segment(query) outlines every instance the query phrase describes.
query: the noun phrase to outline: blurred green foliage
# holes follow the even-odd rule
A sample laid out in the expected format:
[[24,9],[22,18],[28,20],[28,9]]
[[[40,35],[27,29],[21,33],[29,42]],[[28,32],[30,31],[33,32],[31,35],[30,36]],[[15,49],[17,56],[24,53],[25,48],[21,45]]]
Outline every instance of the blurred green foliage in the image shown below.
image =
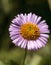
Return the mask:
[[27,56],[26,54],[25,63],[24,60],[26,50],[25,52],[25,50],[18,47],[15,47],[14,43],[13,45],[12,43],[9,36],[9,32],[8,29],[12,19],[18,14],[23,13],[30,13],[28,12],[36,13],[38,15],[43,17],[43,19],[46,19],[48,26],[49,24],[49,29],[51,29],[51,15],[50,6],[49,8],[50,2],[48,6],[48,1],[46,0],[0,0],[0,65],[23,65],[23,61],[24,63],[24,65],[51,65],[51,35],[50,33],[50,37],[48,42],[46,46],[45,47],[40,49],[36,51],[27,51]]

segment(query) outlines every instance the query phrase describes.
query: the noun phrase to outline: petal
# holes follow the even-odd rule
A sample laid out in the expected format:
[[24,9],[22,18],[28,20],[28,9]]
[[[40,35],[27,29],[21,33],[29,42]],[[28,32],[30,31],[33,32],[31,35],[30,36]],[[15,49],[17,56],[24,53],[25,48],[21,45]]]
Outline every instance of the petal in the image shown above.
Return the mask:
[[19,37],[12,41],[14,44],[19,44],[17,43],[19,39],[21,40]]
[[14,24],[19,26],[23,24],[21,18],[19,17],[21,16],[17,17],[11,21],[13,22],[11,23],[15,23]]
[[19,37],[21,35],[14,35],[16,36],[12,36],[11,39],[13,40]]
[[34,41],[36,42],[36,46],[37,48],[36,49],[40,48],[40,46],[41,48],[40,43],[37,42],[39,41]]
[[36,24],[40,22],[41,18],[40,15],[37,19]]
[[40,25],[45,23],[47,21],[45,20],[44,20],[39,23]]
[[33,22],[34,24],[35,14],[32,14],[31,22]]
[[28,16],[28,21],[26,22],[30,22],[32,17],[32,13],[29,13]]
[[22,38],[18,44],[16,45],[21,46],[22,42],[23,44],[24,39]]
[[48,29],[48,25],[44,25],[46,24],[42,25],[38,25],[38,28],[42,30],[43,29]]
[[40,29],[40,33],[49,33],[51,32],[47,29]]
[[12,36],[20,34],[20,32],[19,31],[16,31],[8,33],[10,34],[10,37],[12,37]]
[[43,38],[39,37],[39,40],[43,42],[45,45],[47,41],[46,42]]
[[39,16],[35,15],[34,22],[36,25],[36,21],[38,17]]
[[23,38],[20,37],[16,38],[16,39],[12,41],[15,45],[18,45],[19,43],[22,39]]
[[40,36],[42,36],[46,38],[49,38],[49,35],[47,34],[40,34]]
[[27,46],[28,50],[33,50],[34,48],[34,42],[32,41],[28,41],[28,42]]
[[36,41],[34,41],[34,49],[38,49],[38,47]]
[[38,39],[36,41],[38,45],[38,48],[40,48],[46,45],[41,41]]
[[18,30],[19,32],[20,29],[11,25],[9,29],[9,31],[13,31],[16,30],[14,31]]
[[23,23],[25,24],[28,20],[28,16],[26,14],[24,15],[24,19]]
[[27,40],[24,40],[21,45],[21,48],[26,48],[27,42]]
[[10,26],[13,26],[15,28],[19,28],[21,27],[13,23],[12,22]]
[[47,38],[46,38],[42,36],[39,37],[43,39],[43,40],[47,41]]

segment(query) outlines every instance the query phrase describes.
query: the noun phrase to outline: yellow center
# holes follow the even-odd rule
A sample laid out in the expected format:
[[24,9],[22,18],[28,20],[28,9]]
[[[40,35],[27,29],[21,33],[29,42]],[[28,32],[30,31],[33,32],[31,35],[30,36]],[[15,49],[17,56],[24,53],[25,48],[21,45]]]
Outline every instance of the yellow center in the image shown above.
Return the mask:
[[20,31],[21,36],[25,39],[29,40],[33,40],[37,39],[40,35],[40,32],[38,26],[32,23],[26,23],[22,25]]

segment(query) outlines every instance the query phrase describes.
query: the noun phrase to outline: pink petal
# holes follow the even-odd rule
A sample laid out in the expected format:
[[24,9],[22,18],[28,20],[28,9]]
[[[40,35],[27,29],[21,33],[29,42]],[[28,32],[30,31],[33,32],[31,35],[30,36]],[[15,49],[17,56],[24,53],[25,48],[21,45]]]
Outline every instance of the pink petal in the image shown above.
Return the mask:
[[49,35],[47,34],[40,34],[40,36],[42,36],[46,38],[49,38]]
[[42,21],[37,25],[39,25],[43,24],[47,21],[44,20]]
[[23,44],[24,39],[21,39],[19,43],[16,45],[21,46],[22,42]]
[[18,31],[21,29],[11,26],[10,25],[9,31],[19,30]]
[[39,46],[38,48],[40,48],[46,45],[41,41],[38,39],[36,41]]
[[12,36],[20,34],[20,32],[19,31],[16,31],[8,33],[10,34],[10,37],[12,37]]
[[46,43],[46,42],[43,38],[39,37],[39,40],[43,42],[45,45]]
[[34,43],[34,49],[38,49],[38,47],[36,41],[32,42]]
[[34,41],[28,41],[27,47],[29,51],[30,50],[33,49],[31,50],[35,49],[36,45],[35,46]]
[[41,18],[40,15],[37,19],[36,24],[39,22],[40,22]]
[[13,40],[19,37],[19,35],[14,35],[16,36],[12,36],[11,39]]
[[39,16],[35,15],[34,22],[36,25],[36,21],[38,17]]
[[27,22],[29,22],[32,16],[32,13],[30,13],[28,14],[28,18]]
[[27,40],[24,40],[21,45],[21,48],[26,48],[27,42]]
[[47,29],[40,29],[40,33],[49,33],[51,32]]

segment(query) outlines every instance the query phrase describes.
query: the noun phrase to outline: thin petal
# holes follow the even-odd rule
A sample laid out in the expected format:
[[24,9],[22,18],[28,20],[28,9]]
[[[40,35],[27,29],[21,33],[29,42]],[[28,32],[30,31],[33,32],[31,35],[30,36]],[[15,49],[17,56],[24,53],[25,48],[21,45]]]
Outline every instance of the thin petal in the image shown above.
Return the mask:
[[47,25],[43,24],[45,25],[38,25],[39,29],[48,29],[48,25]]
[[41,17],[39,16],[36,22],[37,23],[39,23],[41,19]]
[[33,50],[35,47],[34,46],[34,42],[32,41],[28,41],[27,47],[29,50]]
[[49,35],[47,34],[40,34],[40,36],[42,36],[46,38],[49,38]]
[[47,21],[45,20],[44,20],[39,23],[40,25],[45,23]]
[[29,13],[28,16],[28,21],[26,22],[30,22],[32,17],[32,13]]
[[24,40],[21,45],[21,48],[26,48],[27,42],[27,40]]
[[36,25],[36,21],[38,17],[39,16],[35,15],[34,22]]
[[23,24],[20,17],[21,16],[17,17],[11,21],[13,22],[11,23],[15,23],[14,24],[19,26]]
[[38,39],[36,41],[39,46],[38,48],[40,48],[46,45],[41,41]]
[[25,24],[28,20],[28,16],[26,14],[24,15],[24,19],[23,23]]
[[13,26],[15,28],[20,28],[20,26],[16,25],[18,24],[13,23],[12,22],[10,26]]
[[12,41],[15,45],[18,45],[19,43],[22,39],[23,38],[20,37],[16,38],[16,39]]
[[36,41],[32,42],[34,43],[34,49],[38,49]]
[[39,40],[43,42],[45,45],[46,43],[46,42],[43,38],[39,37]]
[[11,26],[10,25],[9,31],[14,31],[18,30],[19,31],[21,29]]
[[11,39],[13,40],[19,37],[21,35],[14,35],[16,36],[12,36]]
[[32,19],[33,24],[34,22],[34,20],[36,15],[34,14],[33,14],[31,19]]
[[47,29],[40,29],[40,33],[49,33],[51,32]]
[[22,38],[18,44],[16,45],[21,46],[22,42],[23,44],[24,39]]
[[15,43],[13,44],[19,44],[17,43],[19,39],[21,40],[19,37],[11,42]]
[[40,48],[40,42],[39,44],[36,40],[35,42],[36,42],[37,49]]
[[43,37],[44,36],[40,36],[40,38],[46,41],[47,41],[47,38]]
[[8,33],[10,34],[10,37],[12,37],[12,36],[20,34],[20,32],[19,31],[16,31]]

